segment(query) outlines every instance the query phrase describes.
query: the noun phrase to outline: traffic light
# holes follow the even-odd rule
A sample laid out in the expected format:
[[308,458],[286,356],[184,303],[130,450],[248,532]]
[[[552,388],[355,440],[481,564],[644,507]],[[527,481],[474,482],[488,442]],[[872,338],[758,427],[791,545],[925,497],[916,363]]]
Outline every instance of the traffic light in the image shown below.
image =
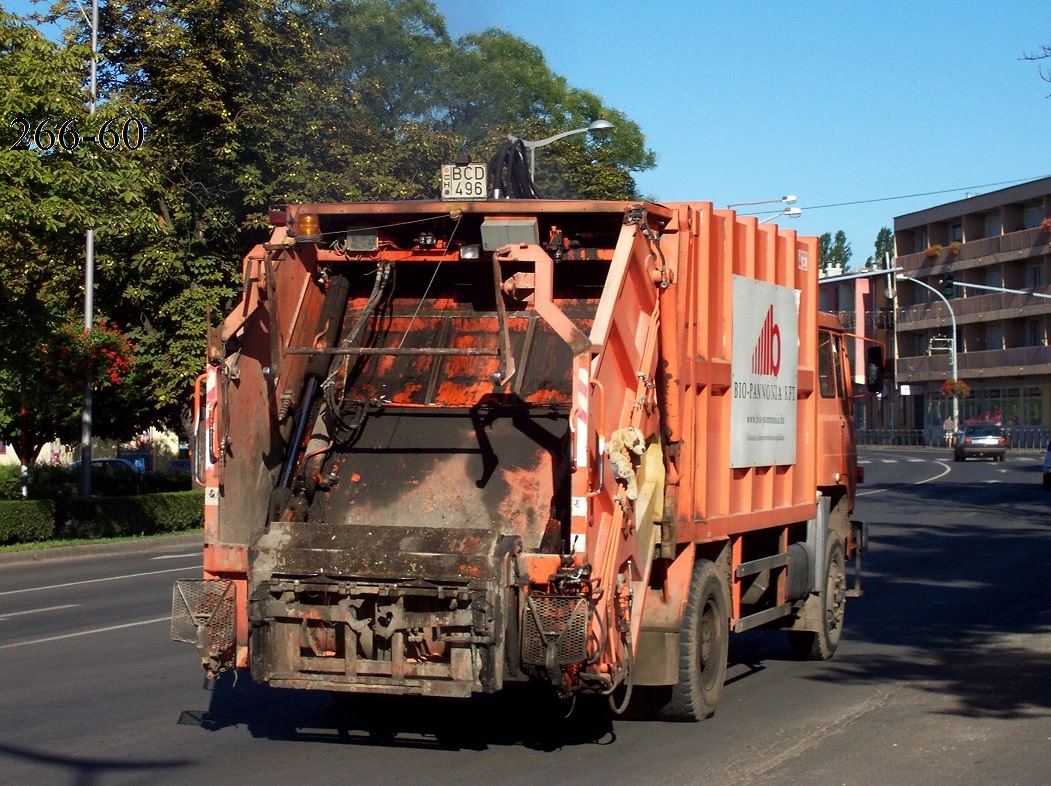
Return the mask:
[[941,287],[943,292],[946,297],[953,297],[954,293],[954,277],[952,273],[945,273],[940,280]]

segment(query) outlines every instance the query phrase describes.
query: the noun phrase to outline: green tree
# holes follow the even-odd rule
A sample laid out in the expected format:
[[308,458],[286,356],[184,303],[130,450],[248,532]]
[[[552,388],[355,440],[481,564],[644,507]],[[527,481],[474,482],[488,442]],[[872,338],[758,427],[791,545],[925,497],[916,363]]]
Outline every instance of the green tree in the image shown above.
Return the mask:
[[[592,138],[581,135],[544,148],[542,175],[548,195],[628,199],[637,196],[633,173],[654,164],[637,124],[551,72],[538,48],[499,30],[451,40],[441,14],[430,0],[113,0],[100,8],[100,117],[123,113],[146,123],[146,142],[134,154],[92,159],[94,169],[50,169],[35,192],[20,195],[21,204],[45,205],[55,221],[46,242],[27,227],[21,242],[37,242],[33,281],[4,283],[23,292],[46,291],[36,306],[46,312],[48,330],[68,326],[79,302],[84,220],[93,208],[106,216],[97,226],[97,312],[127,331],[136,349],[130,381],[114,392],[128,422],[175,422],[204,363],[205,310],[219,316],[240,287],[240,259],[267,234],[266,209],[269,203],[435,198],[441,165],[462,151],[484,161],[509,134],[538,139],[606,117],[617,126],[613,133]],[[27,37],[30,28],[18,22],[17,97],[4,99],[12,113],[34,96],[65,96],[36,107],[37,113],[83,117],[87,34],[77,2],[57,0],[48,19],[68,24],[70,43],[60,46]],[[32,63],[64,87],[44,90]],[[10,433],[11,407],[0,430]],[[76,412],[73,400],[55,410]],[[26,341],[46,333],[27,329]]]
[[867,266],[873,263],[881,267],[888,254],[892,260],[895,255],[894,238],[891,229],[887,227],[883,227],[878,232],[874,243],[875,255],[867,258],[866,263]]
[[843,230],[838,230],[833,237],[830,233],[823,233],[819,238],[819,246],[820,268],[823,271],[830,267],[838,267],[844,272],[849,268],[849,264],[852,254],[852,250]]
[[[97,317],[127,327],[112,304],[111,290],[127,273],[126,261],[133,248],[160,234],[154,215],[142,198],[142,187],[151,177],[138,151],[107,151],[71,135],[89,136],[108,120],[120,123],[139,109],[117,97],[100,105],[97,114],[89,119],[83,87],[88,53],[84,47],[59,45],[44,38],[34,27],[12,15],[0,12],[0,122],[15,134],[28,127],[29,149],[0,148],[0,281],[0,433],[14,438],[30,456],[53,435],[69,440],[77,432],[84,377],[50,373],[42,348],[58,344],[69,330],[82,331],[85,230],[92,226],[97,241],[96,269],[103,283],[98,288]],[[110,390],[99,396],[103,405],[96,420],[96,432],[105,437],[128,430],[141,413],[141,399],[125,390]]]
[[606,106],[591,92],[570,87],[564,78],[551,72],[539,48],[496,28],[459,38],[452,66],[446,70],[446,116],[451,132],[463,139],[479,158],[509,136],[538,140],[572,129],[585,127],[598,118],[608,120],[616,127],[606,133],[573,135],[543,148],[537,158],[536,177],[540,195],[553,198],[630,199],[639,197],[632,173],[652,168],[656,162],[653,152],[647,149],[639,126],[617,110]]

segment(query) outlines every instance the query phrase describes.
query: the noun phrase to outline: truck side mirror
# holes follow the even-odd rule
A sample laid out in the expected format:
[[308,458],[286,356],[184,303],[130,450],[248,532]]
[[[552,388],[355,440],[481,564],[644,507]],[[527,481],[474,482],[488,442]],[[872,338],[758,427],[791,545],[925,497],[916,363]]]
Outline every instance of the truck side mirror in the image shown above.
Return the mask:
[[865,377],[867,390],[871,393],[877,393],[883,390],[884,382],[885,364],[883,347],[879,345],[873,345],[866,348],[866,356]]

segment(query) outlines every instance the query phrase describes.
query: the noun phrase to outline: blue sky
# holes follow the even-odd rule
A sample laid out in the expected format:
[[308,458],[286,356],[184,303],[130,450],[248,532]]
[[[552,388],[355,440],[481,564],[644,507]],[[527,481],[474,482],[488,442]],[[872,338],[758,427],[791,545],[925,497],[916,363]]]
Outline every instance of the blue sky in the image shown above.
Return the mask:
[[[856,2],[710,2],[670,0],[649,4],[631,0],[436,0],[454,36],[498,26],[540,47],[552,69],[574,86],[589,90],[639,123],[659,163],[637,178],[642,193],[663,200],[710,200],[718,206],[796,194],[803,216],[781,221],[807,235],[844,229],[853,248],[855,266],[871,254],[875,234],[899,215],[1017,182],[1051,175],[1051,83],[1041,81],[1038,64],[1019,59],[1051,41],[1051,8],[1043,2],[961,0]],[[949,193],[836,207],[823,206],[935,191]],[[3,5],[20,14],[33,4],[20,0]]]
[[[1043,2],[912,1],[779,3],[601,0],[437,0],[454,35],[498,26],[540,47],[552,69],[577,87],[589,89],[639,123],[658,160],[656,168],[637,177],[642,192],[663,200],[708,199],[718,206],[796,194],[803,216],[781,221],[808,235],[843,229],[854,249],[853,265],[865,262],[880,226],[892,226],[892,217],[993,189],[988,184],[1051,176],[1051,84],[1041,80],[1038,65],[1018,58],[1051,42],[1051,6]],[[949,189],[953,193],[842,207],[819,206]]]

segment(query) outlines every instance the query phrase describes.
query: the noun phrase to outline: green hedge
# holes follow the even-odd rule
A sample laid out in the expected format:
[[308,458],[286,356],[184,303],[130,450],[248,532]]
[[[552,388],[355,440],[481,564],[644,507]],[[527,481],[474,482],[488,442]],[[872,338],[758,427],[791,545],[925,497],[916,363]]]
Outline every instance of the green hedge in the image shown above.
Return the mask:
[[0,500],[12,500],[21,498],[20,465],[0,465]]
[[55,504],[53,500],[0,500],[0,545],[48,540],[53,538],[56,528]]
[[92,538],[149,535],[182,531],[201,527],[203,523],[203,490],[142,495],[133,497],[95,497],[88,499],[75,498],[68,501],[68,520],[60,529],[64,536],[76,538]]
[[[109,497],[190,490],[193,486],[189,475],[163,472],[150,472],[139,475],[112,472],[103,467],[94,467],[92,474],[92,495]],[[28,485],[30,498],[63,500],[79,496],[82,480],[79,468],[41,464],[34,464],[29,467]],[[0,500],[12,500],[21,499],[20,467],[16,465],[0,465]]]

